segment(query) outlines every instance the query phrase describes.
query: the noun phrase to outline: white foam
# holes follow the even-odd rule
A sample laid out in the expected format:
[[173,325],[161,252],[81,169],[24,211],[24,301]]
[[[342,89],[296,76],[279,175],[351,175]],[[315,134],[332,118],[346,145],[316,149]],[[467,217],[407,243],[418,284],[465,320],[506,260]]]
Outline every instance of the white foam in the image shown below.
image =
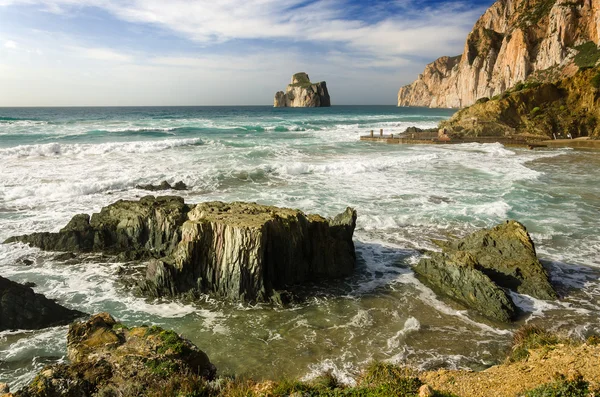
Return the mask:
[[198,138],[191,138],[189,139],[171,139],[159,141],[116,142],[97,144],[63,144],[55,142],[46,144],[24,145],[13,147],[0,149],[0,158],[44,157],[73,156],[105,155],[113,152],[128,153],[152,153],[183,146],[197,145],[202,143],[202,140]]

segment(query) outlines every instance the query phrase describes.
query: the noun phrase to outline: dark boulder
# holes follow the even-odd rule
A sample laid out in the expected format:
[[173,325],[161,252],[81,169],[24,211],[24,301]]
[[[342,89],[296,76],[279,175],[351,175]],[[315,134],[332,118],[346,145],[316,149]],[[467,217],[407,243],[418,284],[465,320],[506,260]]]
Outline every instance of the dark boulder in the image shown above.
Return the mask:
[[32,330],[67,324],[79,317],[85,316],[85,314],[75,310],[68,309],[47,298],[40,294],[36,294],[31,287],[17,283],[0,276],[0,331],[24,329]]
[[172,185],[167,181],[163,181],[157,185],[148,184],[144,185],[136,185],[137,190],[138,189],[152,191],[173,190],[181,191],[189,189],[183,181],[179,181]]

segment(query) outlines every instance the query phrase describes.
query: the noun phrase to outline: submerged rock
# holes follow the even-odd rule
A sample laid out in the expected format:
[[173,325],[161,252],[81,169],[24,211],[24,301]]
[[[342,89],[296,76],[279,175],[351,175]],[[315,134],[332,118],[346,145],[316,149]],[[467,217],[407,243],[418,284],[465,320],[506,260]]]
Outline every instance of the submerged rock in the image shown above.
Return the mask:
[[145,185],[136,185],[137,190],[138,189],[151,191],[172,190],[182,191],[188,189],[187,185],[183,181],[179,181],[172,185],[166,181],[162,181],[160,184],[156,185],[149,184]]
[[102,209],[97,215],[76,215],[67,226],[57,233],[38,233],[10,238],[6,242],[23,242],[46,250],[112,253],[122,259],[133,260],[155,258],[148,263],[145,279],[139,283],[140,291],[149,296],[170,296],[190,292],[208,293],[234,300],[265,301],[278,298],[277,290],[305,282],[348,276],[353,272],[356,259],[352,237],[356,223],[356,211],[349,208],[343,213],[329,220],[317,215],[307,215],[298,210],[288,209],[241,202],[232,203],[212,202],[187,206],[180,197],[159,197],[147,196],[138,201],[119,201]]
[[159,327],[139,327],[129,328],[118,322],[107,313],[101,313],[82,323],[75,323],[70,326],[67,338],[67,354],[71,364],[58,364],[44,368],[31,383],[14,395],[23,397],[46,396],[82,396],[153,395],[168,385],[174,388],[192,388],[202,383],[202,379],[212,379],[216,373],[216,368],[210,361],[207,355],[190,342],[171,331],[166,331]]
[[506,322],[515,317],[516,309],[505,290],[510,290],[539,299],[556,299],[557,295],[549,280],[548,274],[537,258],[533,242],[523,225],[515,221],[508,221],[489,229],[476,232],[462,239],[440,243],[443,253],[430,253],[429,257],[422,259],[414,268],[415,272],[441,292],[480,312],[491,319]]
[[85,313],[68,309],[41,295],[34,292],[31,287],[17,283],[0,276],[0,331],[24,329],[32,330],[67,324],[79,317],[85,316]]
[[327,87],[326,82],[312,83],[306,73],[302,72],[292,76],[291,82],[287,87],[285,92],[281,91],[276,93],[274,101],[274,107],[327,107],[331,106],[331,102]]

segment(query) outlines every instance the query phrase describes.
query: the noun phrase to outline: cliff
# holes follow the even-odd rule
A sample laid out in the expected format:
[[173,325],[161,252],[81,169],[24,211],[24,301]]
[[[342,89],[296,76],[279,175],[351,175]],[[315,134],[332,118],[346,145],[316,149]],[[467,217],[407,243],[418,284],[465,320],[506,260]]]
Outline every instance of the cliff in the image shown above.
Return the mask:
[[356,223],[356,211],[350,208],[333,219],[327,219],[317,215],[307,215],[298,210],[238,202],[233,203],[211,202],[188,206],[180,197],[159,197],[147,196],[138,201],[121,200],[104,208],[91,216],[84,214],[77,215],[58,233],[37,233],[9,238],[5,243],[22,242],[45,250],[83,252],[100,252],[116,255],[123,261],[149,259],[144,279],[137,280],[142,293],[155,297],[201,292],[233,300],[256,301],[281,301],[279,291],[307,282],[349,276],[354,270],[356,258],[352,237]]
[[[581,66],[592,66],[597,59],[585,57],[586,53],[599,42],[600,30],[600,0],[497,0],[480,18],[467,38],[463,54],[455,57],[443,57],[426,66],[425,71],[411,84],[401,88],[398,94],[398,106],[415,106],[461,108],[475,103],[477,99],[501,94],[518,83],[531,79],[547,82],[570,76]],[[578,62],[574,62],[576,55],[580,54]]]
[[449,120],[440,123],[440,128],[445,129],[451,138],[491,136],[510,136],[519,135],[546,138],[567,138],[570,134],[572,138],[588,137],[594,139],[600,138],[600,67],[579,71],[573,76],[554,83],[537,83],[519,84],[497,97],[491,99],[483,98],[473,105],[459,111]]
[[280,91],[275,94],[274,107],[327,107],[331,106],[330,98],[327,87],[326,82],[312,83],[306,73],[302,72],[296,74],[292,77],[291,82],[287,87],[286,92]]

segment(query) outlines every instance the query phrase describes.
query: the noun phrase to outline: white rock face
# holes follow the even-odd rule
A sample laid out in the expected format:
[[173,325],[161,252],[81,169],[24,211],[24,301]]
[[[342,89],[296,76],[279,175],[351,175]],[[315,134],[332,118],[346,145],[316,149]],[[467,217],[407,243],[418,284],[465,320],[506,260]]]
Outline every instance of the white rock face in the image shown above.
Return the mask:
[[574,47],[590,41],[598,44],[600,33],[600,0],[497,0],[476,23],[466,42],[463,54],[457,57],[443,57],[426,66],[424,73],[413,83],[400,89],[398,96],[398,106],[415,106],[459,108],[473,104],[478,98],[496,96],[521,81],[540,71],[548,71],[546,77],[566,77],[578,69],[568,67],[577,51]]
[[331,103],[327,87],[325,82],[311,83],[309,77],[306,73],[302,72],[292,76],[291,83],[286,87],[286,92],[280,91],[275,94],[274,107],[330,107]]

